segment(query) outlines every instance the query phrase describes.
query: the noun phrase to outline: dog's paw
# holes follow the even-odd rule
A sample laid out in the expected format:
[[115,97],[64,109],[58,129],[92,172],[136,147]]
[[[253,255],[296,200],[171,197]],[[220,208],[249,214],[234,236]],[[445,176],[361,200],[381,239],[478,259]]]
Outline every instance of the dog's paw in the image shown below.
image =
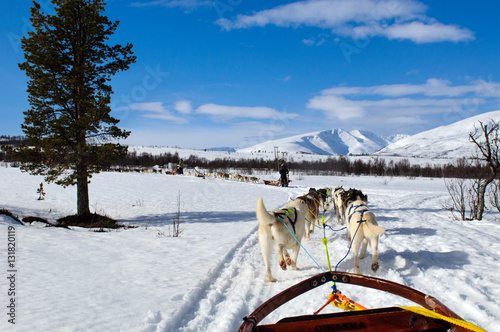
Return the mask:
[[267,278],[268,282],[276,282],[277,280],[277,279],[273,277],[268,275]]
[[373,263],[371,266],[371,268],[374,273],[377,272],[378,268],[379,270],[379,263],[377,262],[378,263]]
[[287,268],[287,266],[285,262],[285,261],[280,260],[279,263],[280,267],[284,270],[288,269]]
[[293,271],[297,270],[299,270],[301,269],[295,266],[293,266],[292,265],[291,270],[295,270]]
[[287,257],[285,260],[287,265],[291,265],[292,263],[292,261],[290,257]]

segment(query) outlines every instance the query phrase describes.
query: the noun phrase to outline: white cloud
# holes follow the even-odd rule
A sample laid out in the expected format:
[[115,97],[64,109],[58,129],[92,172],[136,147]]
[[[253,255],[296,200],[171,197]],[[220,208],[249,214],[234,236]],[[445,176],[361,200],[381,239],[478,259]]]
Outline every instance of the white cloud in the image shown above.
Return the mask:
[[[475,35],[469,30],[455,25],[447,25],[425,16],[426,6],[421,2],[414,0],[306,0],[278,6],[268,10],[259,11],[250,15],[237,15],[234,20],[220,19],[215,22],[225,30],[240,29],[254,27],[263,27],[267,25],[273,25],[284,27],[311,26],[329,30],[338,35],[364,39],[375,36],[381,36],[390,39],[407,39],[417,43],[425,43],[449,41],[455,42],[473,40]],[[314,39],[305,39],[301,42],[307,45],[314,45]]]
[[411,40],[416,43],[432,43],[448,41],[455,42],[474,40],[474,33],[467,29],[454,25],[445,25],[439,22],[428,24],[421,22],[412,22],[404,24],[396,24],[389,26],[380,33],[390,39],[398,39],[402,40],[407,39]]
[[128,110],[144,112],[139,115],[142,117],[157,119],[169,121],[177,123],[186,123],[188,122],[186,118],[176,116],[172,114],[168,109],[164,107],[162,102],[150,102],[146,103],[136,103],[128,105],[127,108]]
[[365,113],[364,108],[356,102],[351,100],[345,99],[344,97],[331,95],[329,96],[317,96],[310,99],[307,108],[322,110],[328,118],[337,118],[341,120],[345,120],[354,118],[358,118],[362,117]]
[[481,80],[477,80],[465,85],[451,86],[451,81],[434,78],[430,78],[423,84],[418,85],[412,84],[403,84],[381,85],[366,87],[349,87],[341,86],[321,91],[321,95],[379,95],[391,97],[396,97],[420,94],[435,97],[439,96],[450,97],[457,97],[463,95],[472,93],[478,96],[500,96],[500,83],[488,82]]
[[499,102],[500,94],[500,83],[473,80],[470,84],[453,86],[449,80],[430,78],[423,84],[404,84],[382,85],[367,87],[350,87],[342,86],[324,90],[309,100],[307,108],[322,111],[327,118],[341,121],[359,119],[372,123],[376,121],[386,124],[421,123],[423,117],[456,112],[460,112],[465,108],[469,112],[476,111],[479,106],[491,102]]
[[257,107],[235,106],[230,106],[211,104],[205,104],[196,109],[196,113],[203,114],[212,115],[215,119],[224,120],[235,118],[241,118],[264,119],[287,119],[294,118],[298,115],[294,114],[289,114],[285,112],[280,112],[274,109],[267,107]]
[[180,113],[185,114],[190,113],[192,110],[191,102],[190,101],[182,100],[175,103],[174,109]]
[[[187,125],[173,125],[167,126],[161,125],[144,128],[132,128],[130,137],[125,142],[130,145],[151,145],[153,141],[155,145],[172,146],[177,146],[201,149],[213,147],[222,147],[226,146],[235,147],[245,147],[266,141],[283,137],[283,135],[289,134],[289,128],[271,123],[267,124],[256,121],[252,122],[240,122],[228,125],[225,124],[220,126],[220,131],[211,126],[191,124]],[[188,131],[189,135],[185,135]]]
[[305,39],[302,40],[302,43],[308,46],[312,46],[315,45],[315,40],[312,36],[311,38]]

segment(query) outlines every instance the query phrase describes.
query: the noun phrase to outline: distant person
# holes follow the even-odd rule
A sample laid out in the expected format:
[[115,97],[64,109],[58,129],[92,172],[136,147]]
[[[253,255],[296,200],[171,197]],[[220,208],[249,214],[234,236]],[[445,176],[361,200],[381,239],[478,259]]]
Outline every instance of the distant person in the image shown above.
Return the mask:
[[183,174],[184,164],[182,159],[181,158],[177,167],[177,173],[181,175]]
[[281,163],[281,167],[279,171],[280,175],[280,182],[282,187],[288,187],[288,183],[289,183],[288,177],[289,171],[285,164],[283,163],[282,165]]

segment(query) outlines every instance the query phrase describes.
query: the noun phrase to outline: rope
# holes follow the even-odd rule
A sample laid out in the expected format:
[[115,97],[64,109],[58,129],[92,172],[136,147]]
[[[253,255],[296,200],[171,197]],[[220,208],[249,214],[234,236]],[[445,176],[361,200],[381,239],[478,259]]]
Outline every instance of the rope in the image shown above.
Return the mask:
[[[346,227],[342,227],[342,228],[337,230],[332,228],[330,225],[326,224],[323,226],[325,226],[330,229],[330,230],[334,232],[338,232],[346,229]],[[306,218],[304,219],[310,224],[317,228],[321,228],[322,227],[317,225],[313,222],[312,222]]]
[[473,324],[463,320],[442,315],[431,310],[420,307],[413,307],[415,306],[407,307],[403,307],[403,306],[399,308],[409,311],[428,317],[446,321],[454,325],[462,327],[475,332],[487,332],[487,331]]
[[322,240],[323,243],[325,247],[326,254],[327,260],[329,271],[331,271],[331,265],[330,261],[329,254],[327,246],[328,240],[325,236]]
[[368,310],[367,308],[355,302],[337,291],[338,292],[332,292],[329,297],[329,298],[325,304],[319,309],[315,312],[312,314],[316,315],[325,308],[328,304],[332,303],[332,305],[347,311],[347,310],[352,311]]
[[276,216],[280,219],[287,229],[297,242],[307,254],[313,261],[318,267],[322,272],[326,272],[317,262],[309,253],[304,247],[294,234],[291,231],[284,221],[280,216]]
[[352,244],[359,229],[363,221],[362,221],[358,223],[358,226],[353,236],[349,245],[348,251],[344,257],[338,262],[335,268],[335,271],[337,271],[337,269],[341,262],[345,260],[349,254],[352,246]]

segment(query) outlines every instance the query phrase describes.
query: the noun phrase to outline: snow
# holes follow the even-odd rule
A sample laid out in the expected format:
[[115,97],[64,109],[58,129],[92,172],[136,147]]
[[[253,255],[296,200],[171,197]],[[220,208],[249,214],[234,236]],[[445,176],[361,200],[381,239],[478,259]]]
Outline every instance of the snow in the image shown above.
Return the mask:
[[[292,176],[293,186],[284,188],[209,178],[155,174],[106,172],[94,176],[90,185],[91,210],[139,227],[99,233],[84,229],[47,228],[40,224],[23,226],[5,215],[0,216],[3,270],[0,278],[1,302],[0,331],[236,331],[245,316],[273,295],[321,271],[302,249],[298,256],[299,271],[280,271],[274,255],[273,273],[279,282],[267,283],[258,241],[255,208],[257,197],[261,194],[268,209],[284,206],[288,199],[306,193],[311,186],[317,188],[342,186],[360,189],[368,196],[370,208],[386,231],[380,238],[379,251],[380,268],[376,275],[370,271],[371,253],[361,263],[361,272],[407,285],[435,297],[466,320],[490,331],[500,331],[500,287],[497,280],[500,260],[500,226],[497,213],[489,212],[483,221],[463,222],[452,220],[449,212],[441,209],[443,202],[449,199],[442,179],[418,179],[375,177],[344,177]],[[20,217],[39,216],[51,221],[76,212],[76,189],[44,183],[45,199],[39,201],[36,191],[43,179],[23,173],[17,168],[1,166],[0,209],[7,209]],[[281,317],[313,313],[325,303],[331,290],[327,285],[305,294],[276,310],[264,322],[275,322]],[[406,300],[375,290],[340,284],[339,288],[344,295],[369,308],[412,304]],[[8,306],[7,242],[9,225],[15,228],[16,260],[15,300],[16,312],[15,325],[8,323]],[[345,231],[327,231],[328,248],[333,267],[348,252]],[[322,231],[315,231],[310,241],[303,241],[304,248],[327,270]],[[180,237],[169,236],[179,200],[182,220]],[[354,272],[352,255],[339,265],[339,270]],[[341,229],[334,216],[329,222],[333,229]],[[340,310],[329,306],[323,312]],[[278,174],[262,178],[274,180]]]
[[475,145],[469,141],[469,135],[476,128],[480,128],[479,121],[487,125],[493,121],[500,121],[500,110],[481,114],[464,119],[445,126],[441,126],[400,140],[387,146],[381,150],[375,153],[375,155],[388,156],[392,155],[397,156],[435,158],[449,158],[456,159],[465,156],[473,156],[475,152]]
[[269,152],[274,151],[275,147],[279,147],[279,150],[290,154],[299,153],[326,155],[331,155],[366,154],[370,154],[381,149],[400,137],[395,136],[390,139],[382,137],[368,131],[355,130],[348,132],[341,129],[331,129],[333,130],[320,131],[304,134],[263,142],[250,147],[239,149],[236,151],[247,153],[265,151]]

